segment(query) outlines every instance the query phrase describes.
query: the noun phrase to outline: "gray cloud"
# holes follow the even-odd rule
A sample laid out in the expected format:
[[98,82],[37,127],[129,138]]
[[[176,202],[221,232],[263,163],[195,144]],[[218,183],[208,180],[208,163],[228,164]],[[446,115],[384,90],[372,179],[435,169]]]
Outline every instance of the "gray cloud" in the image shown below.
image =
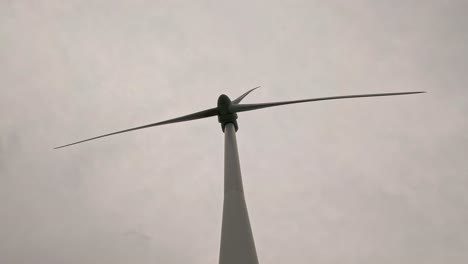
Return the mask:
[[468,221],[467,170],[468,129],[467,62],[466,1],[352,1],[185,1],[1,1],[0,6],[0,199],[0,263],[214,263],[218,261],[222,203],[223,137],[216,118],[116,136],[54,152],[51,147],[103,133],[162,120],[214,106],[218,95],[222,93],[235,97],[258,84],[264,86],[246,98],[245,102],[260,102],[357,93],[426,90],[426,95],[314,103],[240,114],[238,140],[248,206],[260,263],[465,263],[468,257],[468,235],[465,226]]

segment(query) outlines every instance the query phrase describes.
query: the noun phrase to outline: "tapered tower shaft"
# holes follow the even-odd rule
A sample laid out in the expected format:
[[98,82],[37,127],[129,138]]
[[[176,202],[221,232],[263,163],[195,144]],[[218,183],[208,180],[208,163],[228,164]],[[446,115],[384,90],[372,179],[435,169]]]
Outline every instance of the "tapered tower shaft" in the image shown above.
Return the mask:
[[243,188],[238,151],[236,137],[236,129],[233,123],[228,123],[225,127],[225,150],[224,173],[224,193],[223,214],[219,264],[258,264],[258,260],[252,232],[249,219]]

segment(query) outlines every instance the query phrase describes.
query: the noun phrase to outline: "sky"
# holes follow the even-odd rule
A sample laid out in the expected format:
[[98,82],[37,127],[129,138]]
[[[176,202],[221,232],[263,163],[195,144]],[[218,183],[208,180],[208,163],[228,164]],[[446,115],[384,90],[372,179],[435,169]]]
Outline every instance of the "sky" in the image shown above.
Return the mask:
[[247,204],[260,263],[461,263],[468,262],[468,89],[468,56],[467,1],[364,1],[149,1],[137,0],[57,1],[25,1],[1,0],[0,10],[0,263],[218,263],[223,194],[223,156],[224,136],[216,117],[122,134],[58,150],[53,147],[106,133],[159,121],[214,107],[218,96],[223,93],[233,98],[258,85],[263,86],[244,99],[245,104],[351,94],[410,91],[428,91],[418,95],[327,101],[277,107],[239,114],[237,139]]

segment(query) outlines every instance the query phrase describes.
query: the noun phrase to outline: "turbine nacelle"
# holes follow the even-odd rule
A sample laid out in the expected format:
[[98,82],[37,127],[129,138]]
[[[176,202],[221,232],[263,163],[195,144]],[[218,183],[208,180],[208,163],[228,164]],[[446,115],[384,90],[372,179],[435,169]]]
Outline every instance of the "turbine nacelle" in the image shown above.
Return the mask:
[[223,132],[224,132],[226,124],[231,123],[233,123],[237,132],[238,129],[238,125],[236,119],[237,121],[238,115],[230,110],[233,103],[227,95],[223,94],[218,97],[217,105],[218,113],[218,120],[222,127]]
[[227,114],[231,111],[229,109],[232,104],[233,104],[231,100],[227,95],[223,94],[221,94],[218,98],[217,105],[220,112],[220,115]]

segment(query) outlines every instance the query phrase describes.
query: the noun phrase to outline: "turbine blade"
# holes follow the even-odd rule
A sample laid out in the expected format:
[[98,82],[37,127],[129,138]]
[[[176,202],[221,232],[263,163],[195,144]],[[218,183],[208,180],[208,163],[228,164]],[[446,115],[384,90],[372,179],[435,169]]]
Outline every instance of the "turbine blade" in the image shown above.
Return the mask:
[[54,148],[55,149],[57,149],[73,145],[92,140],[104,137],[113,135],[127,132],[146,128],[162,125],[180,122],[190,121],[193,120],[205,118],[218,115],[218,111],[217,108],[212,108],[206,110],[175,118],[159,122],[137,127],[132,128],[111,133],[91,138],[72,143]]
[[355,95],[339,96],[327,97],[307,99],[290,101],[278,102],[265,103],[253,104],[238,104],[230,106],[230,110],[235,113],[238,112],[249,111],[264,108],[283,105],[315,101],[329,100],[340,99],[354,98],[363,97],[373,97],[384,96],[403,95],[423,93],[426,92],[399,92],[397,93],[389,93],[367,94]]
[[250,93],[254,90],[262,86],[258,86],[248,91],[240,96],[231,102],[234,104],[239,104],[243,99],[244,98]]

